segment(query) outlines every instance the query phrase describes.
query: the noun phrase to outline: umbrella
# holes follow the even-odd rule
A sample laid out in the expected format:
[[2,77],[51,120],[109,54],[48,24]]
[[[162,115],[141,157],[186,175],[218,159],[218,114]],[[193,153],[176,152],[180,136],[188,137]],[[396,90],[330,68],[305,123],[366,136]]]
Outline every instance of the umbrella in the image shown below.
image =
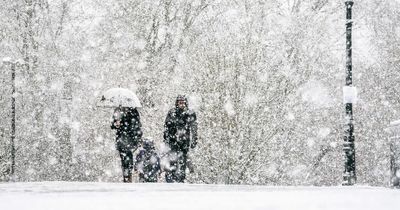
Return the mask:
[[108,90],[102,95],[100,102],[99,101],[98,106],[103,107],[132,107],[134,108],[141,107],[140,101],[139,100],[135,93],[127,89],[123,88],[112,88]]

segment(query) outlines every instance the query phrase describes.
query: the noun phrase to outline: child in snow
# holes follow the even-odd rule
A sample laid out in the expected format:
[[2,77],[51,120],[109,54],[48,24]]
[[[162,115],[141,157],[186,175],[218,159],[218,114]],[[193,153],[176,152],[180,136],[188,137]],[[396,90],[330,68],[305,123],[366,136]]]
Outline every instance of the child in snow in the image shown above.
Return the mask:
[[139,173],[139,181],[142,182],[157,182],[158,180],[158,176],[161,172],[160,163],[160,159],[157,153],[156,152],[155,147],[153,141],[149,139],[145,139],[143,142],[143,145],[138,154],[136,157],[136,161],[134,169]]

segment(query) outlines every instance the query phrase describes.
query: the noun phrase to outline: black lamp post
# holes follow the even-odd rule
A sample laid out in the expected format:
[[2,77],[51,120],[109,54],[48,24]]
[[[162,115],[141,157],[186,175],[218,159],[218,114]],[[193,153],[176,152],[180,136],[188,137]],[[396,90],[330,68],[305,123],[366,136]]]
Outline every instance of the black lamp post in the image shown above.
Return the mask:
[[14,178],[15,166],[15,123],[16,119],[15,104],[15,98],[16,94],[15,87],[15,75],[16,67],[18,63],[18,61],[11,61],[10,59],[6,59],[2,62],[6,65],[10,65],[11,71],[11,84],[12,88],[11,93],[11,132],[10,137],[11,151],[11,161],[10,174],[10,178],[12,179]]
[[[353,100],[345,101],[345,126],[344,145],[343,149],[345,153],[345,168],[343,176],[343,185],[354,185],[356,182],[356,174],[355,167],[356,169],[355,156],[354,134],[353,115],[353,102]],[[352,11],[353,1],[350,0],[345,2],[346,8],[346,70],[346,86],[347,90],[351,90],[352,86],[352,24]]]

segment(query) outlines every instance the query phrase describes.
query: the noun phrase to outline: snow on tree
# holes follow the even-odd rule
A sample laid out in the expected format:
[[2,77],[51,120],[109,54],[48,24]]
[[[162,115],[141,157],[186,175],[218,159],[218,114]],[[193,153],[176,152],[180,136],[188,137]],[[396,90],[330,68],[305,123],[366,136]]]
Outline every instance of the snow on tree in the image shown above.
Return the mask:
[[[151,137],[161,151],[164,121],[168,110],[174,106],[176,95],[183,94],[189,95],[189,105],[196,110],[199,123],[199,144],[195,151],[190,151],[196,171],[188,177],[188,182],[203,183],[253,184],[292,184],[335,185],[341,182],[343,167],[342,141],[343,137],[343,96],[345,51],[344,2],[328,0],[251,1],[167,0],[52,1],[40,0],[8,0],[0,3],[0,18],[4,20],[0,27],[0,58],[21,59],[23,64],[16,69],[17,108],[16,139],[16,180],[48,180],[117,181],[120,173],[118,156],[114,147],[114,135],[108,124],[113,110],[96,107],[102,92],[113,87],[127,88],[137,93],[143,106],[139,111],[142,118],[144,136]],[[354,110],[356,132],[357,170],[358,182],[376,185],[387,185],[389,168],[387,135],[383,130],[392,121],[399,118],[398,90],[399,1],[358,1],[354,7],[354,83],[357,88],[358,100]],[[2,63],[0,67],[0,117],[5,120],[0,121],[0,180],[6,180],[9,166],[10,98],[10,67]]]

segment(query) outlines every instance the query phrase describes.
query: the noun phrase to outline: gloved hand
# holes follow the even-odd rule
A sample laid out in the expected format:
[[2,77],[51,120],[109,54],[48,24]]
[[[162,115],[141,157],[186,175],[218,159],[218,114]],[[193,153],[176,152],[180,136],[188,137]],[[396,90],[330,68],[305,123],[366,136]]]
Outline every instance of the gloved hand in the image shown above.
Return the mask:
[[197,143],[197,141],[193,141],[190,146],[191,149],[194,149],[196,147]]

